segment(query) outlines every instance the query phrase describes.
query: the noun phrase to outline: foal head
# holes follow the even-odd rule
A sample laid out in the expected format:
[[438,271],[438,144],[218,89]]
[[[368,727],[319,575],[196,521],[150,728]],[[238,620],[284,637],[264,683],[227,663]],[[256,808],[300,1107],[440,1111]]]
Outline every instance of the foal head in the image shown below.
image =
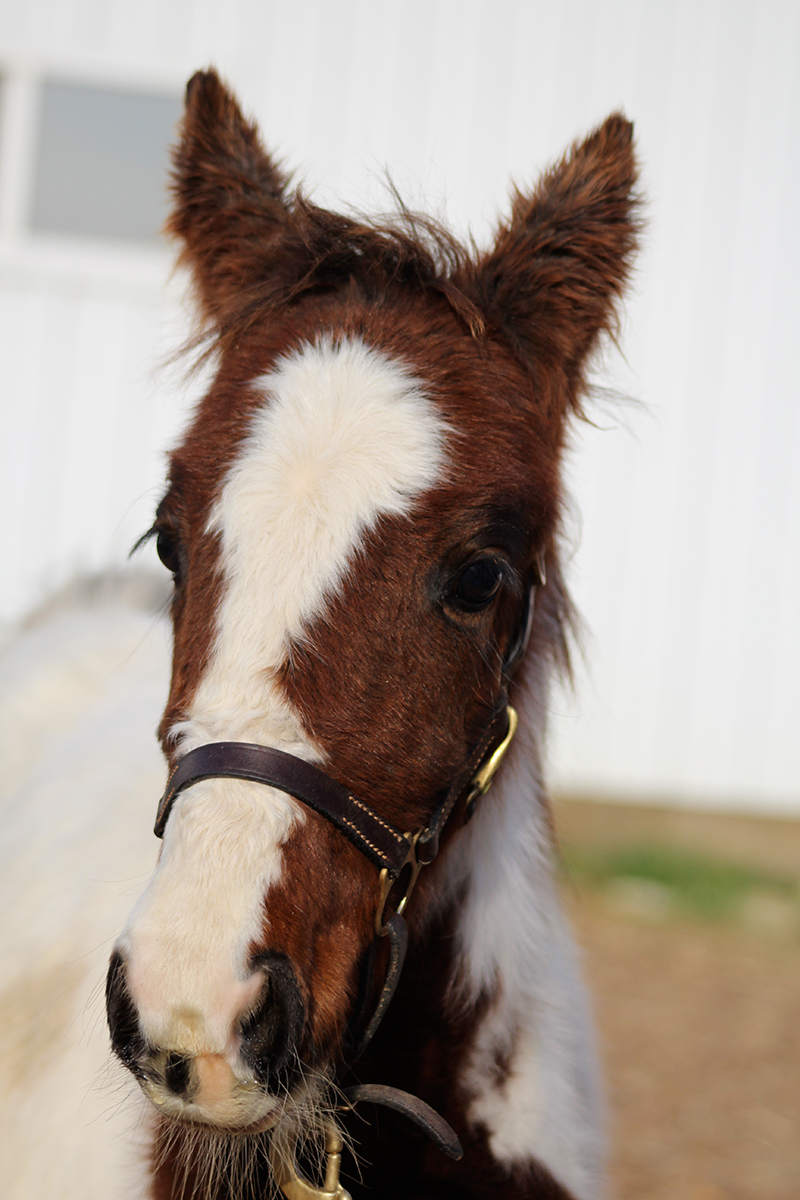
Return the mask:
[[[318,764],[398,830],[419,831],[462,768],[505,696],[531,589],[536,588],[529,659],[541,662],[558,646],[564,607],[556,554],[560,460],[567,416],[579,406],[587,357],[612,320],[635,243],[631,128],[614,115],[526,194],[518,193],[491,250],[474,258],[433,225],[401,215],[395,227],[377,227],[317,209],[288,185],[214,72],[191,80],[176,165],[171,233],[179,237],[216,358],[216,377],[171,461],[169,486],[153,525],[159,557],[175,578],[173,680],[159,735],[171,766],[194,747],[221,740],[266,744]],[[114,1048],[165,1115],[229,1129],[267,1128],[301,1110],[346,1055],[362,960],[373,936],[379,882],[375,867],[328,822],[281,791],[239,779],[207,779],[183,791],[172,807],[157,868],[114,950],[107,1004]],[[409,904],[413,933],[448,897],[433,873]],[[448,827],[445,857],[459,835]]]

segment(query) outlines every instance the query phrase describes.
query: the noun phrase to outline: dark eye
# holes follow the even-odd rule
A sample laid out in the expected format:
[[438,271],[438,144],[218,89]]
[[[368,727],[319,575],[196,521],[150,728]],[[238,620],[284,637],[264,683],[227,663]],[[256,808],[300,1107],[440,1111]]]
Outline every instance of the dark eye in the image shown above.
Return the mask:
[[485,557],[473,561],[463,568],[455,578],[449,590],[448,599],[453,606],[467,612],[475,612],[487,608],[499,591],[503,580],[504,572],[502,563],[495,558]]
[[163,530],[157,532],[156,545],[156,552],[163,565],[171,572],[177,581],[180,571],[180,559],[175,540],[172,535]]

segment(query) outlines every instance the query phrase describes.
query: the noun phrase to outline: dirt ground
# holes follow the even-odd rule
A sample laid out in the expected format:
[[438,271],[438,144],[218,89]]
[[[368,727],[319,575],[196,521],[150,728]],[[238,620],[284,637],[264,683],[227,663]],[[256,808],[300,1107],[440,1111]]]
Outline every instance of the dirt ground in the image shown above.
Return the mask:
[[800,943],[796,935],[755,933],[735,925],[682,918],[648,921],[618,913],[598,891],[572,889],[568,899],[594,997],[609,1094],[613,1144],[611,1200],[798,1200],[800,1196]]

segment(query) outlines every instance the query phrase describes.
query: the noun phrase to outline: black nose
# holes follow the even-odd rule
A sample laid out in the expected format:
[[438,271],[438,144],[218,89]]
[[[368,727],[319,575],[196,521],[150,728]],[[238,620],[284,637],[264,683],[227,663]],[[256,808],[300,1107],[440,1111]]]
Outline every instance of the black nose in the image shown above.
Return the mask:
[[250,1067],[259,1081],[274,1088],[277,1083],[288,1085],[294,1073],[298,1057],[297,1052],[304,1022],[304,1006],[295,974],[286,956],[276,952],[265,952],[254,956],[252,963],[253,969],[263,971],[266,978],[255,1007],[240,1022],[241,1056]]
[[167,1088],[176,1095],[188,1096],[192,1090],[191,1059],[186,1055],[171,1053],[166,1056],[163,1066],[164,1081]]
[[116,950],[111,957],[106,984],[106,1009],[113,1051],[138,1079],[143,1079],[144,1075],[140,1065],[147,1051],[147,1045],[141,1033],[136,1010],[127,988],[125,962],[121,954]]

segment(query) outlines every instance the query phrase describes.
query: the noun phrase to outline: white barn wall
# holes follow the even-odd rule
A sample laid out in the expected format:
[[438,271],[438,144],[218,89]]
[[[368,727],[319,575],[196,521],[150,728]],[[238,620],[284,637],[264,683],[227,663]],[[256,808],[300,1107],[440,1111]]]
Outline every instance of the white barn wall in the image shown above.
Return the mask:
[[580,431],[570,476],[581,523],[573,522],[572,585],[590,631],[576,699],[555,703],[553,770],[562,790],[800,812],[800,633],[800,414],[794,364],[800,313],[800,7],[792,0],[583,0],[331,2],[60,0],[0,2],[0,398],[4,411],[0,455],[2,619],[14,620],[71,573],[119,562],[148,519],[163,467],[161,457],[193,390],[153,368],[182,330],[179,280],[166,287],[167,255],[30,237],[23,229],[37,82],[42,75],[179,90],[192,69],[213,61],[232,82],[273,146],[327,203],[385,208],[384,164],[403,194],[484,240],[506,199],[509,176],[525,182],[572,139],[621,105],[636,121],[651,222],[621,341],[625,357],[609,353],[601,376],[644,405],[599,408],[598,426]]

